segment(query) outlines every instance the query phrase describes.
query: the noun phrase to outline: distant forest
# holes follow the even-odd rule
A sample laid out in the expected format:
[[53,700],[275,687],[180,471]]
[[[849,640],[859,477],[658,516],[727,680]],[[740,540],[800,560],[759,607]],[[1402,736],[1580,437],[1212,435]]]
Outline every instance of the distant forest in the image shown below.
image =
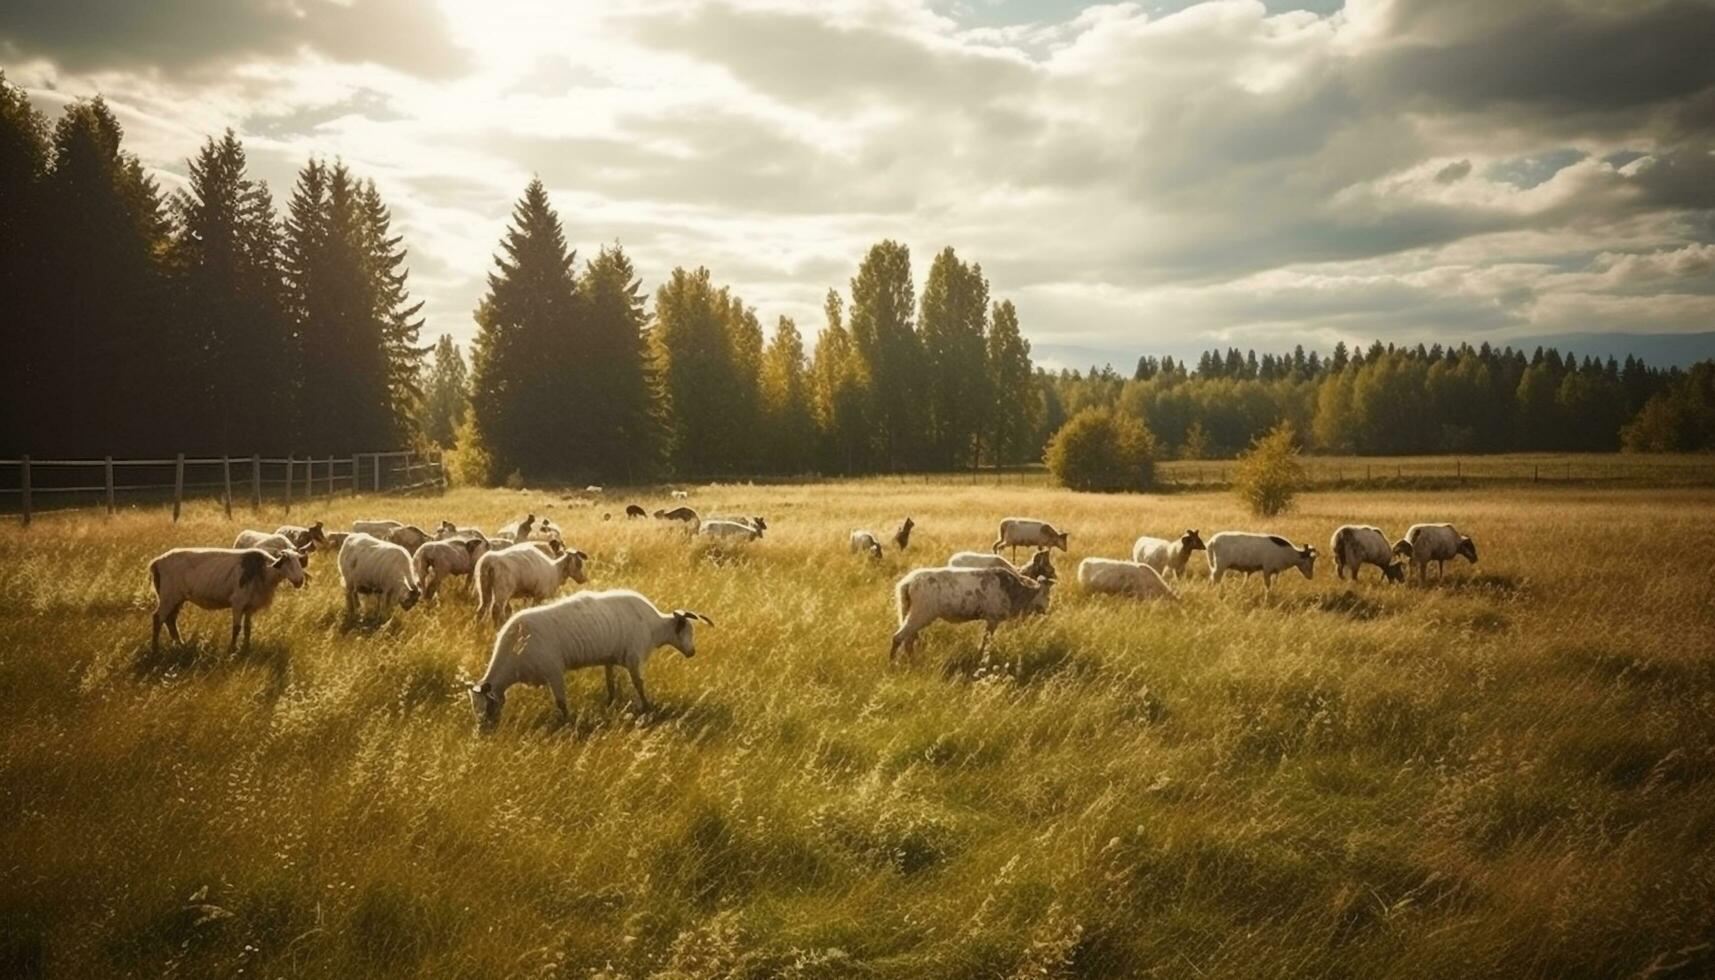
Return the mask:
[[884,240],[863,255],[846,294],[830,288],[815,345],[785,316],[767,337],[754,309],[702,268],[676,268],[649,297],[618,243],[580,263],[539,180],[526,187],[495,257],[469,357],[448,336],[425,346],[407,275],[407,253],[376,186],[337,162],[307,161],[282,210],[247,170],[243,146],[231,132],[208,140],[189,162],[187,188],[166,196],[124,145],[121,127],[101,99],[71,103],[53,126],[0,74],[0,324],[7,354],[0,366],[0,455],[337,454],[413,445],[442,447],[463,478],[622,481],[669,476],[889,472],[1037,462],[1052,433],[1082,408],[1112,407],[1145,421],[1162,455],[1228,455],[1284,419],[1311,451],[1376,453],[1715,448],[1715,363],[1668,371],[1541,350],[1425,347],[1278,353],[1207,352],[1195,366],[1145,356],[1129,379],[1110,368],[1053,372],[1034,367],[1012,302],[993,299],[981,266],[945,249],[933,256],[919,295],[906,247]]

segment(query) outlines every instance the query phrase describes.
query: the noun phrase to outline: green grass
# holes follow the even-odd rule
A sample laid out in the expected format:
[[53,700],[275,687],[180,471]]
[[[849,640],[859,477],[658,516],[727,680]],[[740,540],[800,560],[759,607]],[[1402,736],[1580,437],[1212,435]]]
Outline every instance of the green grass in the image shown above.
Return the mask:
[[[498,524],[527,510],[552,516],[594,559],[592,587],[625,586],[714,617],[691,661],[664,651],[647,668],[655,714],[606,707],[599,670],[568,676],[574,719],[562,726],[545,691],[515,689],[499,732],[479,737],[462,689],[485,665],[491,638],[456,588],[441,605],[346,629],[332,563],[318,555],[311,585],[259,615],[250,653],[225,654],[226,614],[186,610],[188,648],[149,656],[146,560],[174,544],[226,544],[240,523],[272,529],[280,513],[228,523],[211,504],[192,505],[176,528],[157,511],[50,518],[0,535],[0,679],[9,717],[0,731],[0,974],[78,976],[1306,976],[1695,976],[1715,969],[1715,491],[1583,487],[1309,493],[1267,528],[1323,547],[1336,524],[1357,519],[1397,533],[1414,520],[1451,519],[1476,538],[1483,560],[1425,588],[1288,576],[1266,602],[1258,584],[1190,582],[1176,607],[1081,595],[1069,580],[1077,557],[1124,554],[1137,533],[1259,527],[1225,494],[1086,496],[1039,488],[876,482],[697,489],[691,503],[706,512],[766,514],[772,530],[737,557],[714,556],[655,523],[600,520],[629,497],[590,507],[552,494],[462,490],[433,499],[346,498],[313,511],[333,525],[372,516]],[[1048,617],[1003,627],[986,658],[976,653],[980,626],[931,626],[910,663],[888,667],[893,581],[907,568],[988,543],[1005,514],[1041,515],[1072,530],[1065,585]],[[920,522],[912,553],[872,565],[844,550],[852,527],[889,531],[908,512]]]

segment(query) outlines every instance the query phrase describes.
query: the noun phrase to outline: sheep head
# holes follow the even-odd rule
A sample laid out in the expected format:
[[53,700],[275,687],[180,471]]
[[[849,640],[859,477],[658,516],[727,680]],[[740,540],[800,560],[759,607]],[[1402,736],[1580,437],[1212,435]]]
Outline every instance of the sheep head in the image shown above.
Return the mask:
[[1476,547],[1473,540],[1468,536],[1460,536],[1457,548],[1457,554],[1464,557],[1469,561],[1474,564],[1478,561]]
[[680,651],[686,658],[694,657],[695,653],[694,629],[693,622],[700,621],[711,627],[715,626],[711,619],[701,614],[687,609],[675,609],[672,614],[674,630],[670,644]]

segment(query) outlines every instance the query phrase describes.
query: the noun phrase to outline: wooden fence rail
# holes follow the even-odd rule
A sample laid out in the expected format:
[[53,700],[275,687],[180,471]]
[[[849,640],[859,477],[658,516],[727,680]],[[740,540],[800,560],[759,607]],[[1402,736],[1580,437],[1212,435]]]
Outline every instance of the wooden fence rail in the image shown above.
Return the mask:
[[[297,493],[300,504],[315,498],[319,486],[325,498],[344,493],[392,491],[399,492],[446,486],[440,456],[407,451],[356,453],[348,458],[332,456],[240,457],[226,456],[123,459],[108,456],[97,459],[35,459],[27,454],[16,459],[0,459],[0,473],[15,467],[16,482],[0,478],[0,509],[11,509],[7,504],[15,495],[22,522],[26,527],[41,510],[41,499],[52,494],[70,498],[100,494],[100,502],[82,506],[105,506],[106,514],[116,513],[119,494],[137,494],[152,499],[170,499],[173,521],[179,521],[186,495],[212,490],[230,518],[234,501],[234,469],[248,466],[252,511],[261,511],[267,489],[276,489],[287,514]],[[126,482],[115,474],[142,468],[156,471],[142,473],[138,482]],[[78,474],[99,466],[102,480],[99,484],[78,478]],[[162,480],[171,469],[170,483]],[[76,504],[58,509],[78,509]]]

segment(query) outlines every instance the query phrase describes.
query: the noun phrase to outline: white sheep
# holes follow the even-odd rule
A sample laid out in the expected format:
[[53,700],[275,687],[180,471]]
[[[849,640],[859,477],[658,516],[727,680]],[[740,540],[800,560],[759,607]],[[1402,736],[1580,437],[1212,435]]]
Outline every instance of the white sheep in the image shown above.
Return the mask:
[[431,535],[415,525],[405,525],[384,535],[374,535],[385,540],[398,545],[413,553],[424,544],[434,539]]
[[532,512],[501,527],[495,536],[517,541],[528,539],[533,530],[536,519]]
[[485,675],[469,691],[472,708],[483,728],[498,724],[509,687],[522,683],[549,687],[562,718],[569,718],[564,676],[569,669],[603,666],[610,705],[617,699],[616,668],[623,667],[630,674],[642,711],[652,710],[642,679],[642,667],[656,648],[671,645],[689,659],[695,652],[693,620],[714,625],[706,616],[681,608],[664,614],[645,597],[628,589],[582,593],[514,614],[499,631]]
[[966,568],[1001,568],[1017,571],[1017,566],[1002,556],[993,553],[962,551],[952,554],[947,562],[947,567]]
[[762,538],[763,529],[748,523],[735,520],[720,520],[713,519],[702,521],[697,532],[702,536],[743,541],[751,541]]
[[1365,564],[1373,564],[1382,570],[1385,581],[1402,582],[1406,576],[1403,563],[1396,560],[1388,539],[1378,527],[1358,525],[1343,525],[1334,532],[1330,540],[1330,552],[1334,561],[1338,579],[1344,580],[1349,570],[1353,582],[1357,581],[1360,568]]
[[1472,564],[1477,563],[1477,551],[1473,539],[1460,533],[1451,523],[1417,524],[1410,527],[1405,536],[1395,547],[1417,569],[1420,582],[1425,582],[1428,562],[1437,563],[1438,579],[1444,577],[1445,561],[1464,556]]
[[359,533],[368,534],[383,540],[393,531],[405,526],[403,522],[386,519],[375,519],[354,521],[351,528],[351,533]]
[[[979,649],[985,649],[998,624],[1007,619],[1047,612],[1054,578],[1051,573],[1034,580],[1007,568],[918,568],[899,580],[895,588],[900,625],[892,638],[890,661],[903,649],[908,656],[914,652],[917,633],[936,620],[958,623],[983,621],[986,627]],[[1037,553],[1045,559],[1047,551]]]
[[1191,553],[1207,549],[1197,529],[1188,529],[1177,539],[1171,540],[1147,536],[1139,537],[1134,544],[1132,555],[1133,562],[1146,564],[1163,576],[1170,574],[1177,578],[1183,578]]
[[209,610],[231,609],[233,618],[229,649],[236,650],[241,629],[246,647],[250,644],[252,615],[269,605],[280,582],[289,582],[295,588],[301,588],[310,580],[295,551],[287,550],[275,555],[259,549],[178,548],[168,551],[149,562],[149,574],[158,601],[153,616],[151,649],[158,652],[160,628],[165,624],[174,643],[183,643],[175,621],[185,601]]
[[1282,571],[1289,568],[1298,568],[1307,580],[1312,578],[1316,551],[1312,546],[1298,547],[1283,537],[1267,534],[1228,531],[1216,534],[1207,541],[1207,554],[1211,570],[1211,581],[1218,584],[1229,571],[1262,573],[1265,591],[1271,590],[1274,579]]
[[1031,547],[1049,549],[1057,547],[1064,552],[1068,550],[1069,532],[1062,532],[1047,522],[1025,518],[1007,518],[1000,522],[999,535],[990,550],[998,554],[1002,547],[1011,547],[1015,560],[1018,547]]
[[313,545],[326,545],[326,534],[322,520],[318,521],[309,526],[291,525],[283,525],[277,528],[274,533],[284,536],[290,540],[293,546],[303,551]]
[[260,549],[276,556],[285,551],[292,551],[298,554],[301,562],[307,567],[309,563],[309,557],[315,546],[313,542],[301,548],[297,546],[286,535],[250,529],[239,531],[232,547],[236,549]]
[[1094,593],[1128,595],[1140,598],[1176,600],[1180,597],[1167,585],[1159,572],[1149,564],[1137,562],[1092,557],[1084,559],[1079,565],[1077,578],[1080,584],[1086,591]]
[[403,611],[412,608],[420,598],[421,591],[413,574],[412,556],[404,547],[365,533],[354,532],[346,540],[340,552],[338,564],[345,592],[347,616],[354,617],[358,614],[360,595],[373,595],[377,597],[378,612],[384,618],[391,614],[392,605],[398,604]]
[[423,592],[424,601],[432,600],[444,580],[454,576],[465,577],[468,585],[476,563],[489,549],[489,542],[484,538],[474,536],[427,542],[413,554],[414,573]]
[[443,520],[438,528],[435,536],[437,540],[447,540],[455,538],[480,538],[486,541],[489,537],[482,529],[472,526],[459,526],[449,520]]
[[882,548],[881,544],[872,531],[859,529],[850,533],[849,545],[851,553],[867,552],[873,559],[880,559],[882,555]]
[[682,490],[675,490],[670,492],[670,498],[674,500],[687,500],[689,497],[689,492]]
[[510,600],[521,597],[528,600],[546,600],[554,597],[567,579],[582,584],[588,581],[584,566],[587,556],[579,551],[568,551],[553,559],[529,542],[488,552],[479,558],[475,567],[478,606],[477,617],[491,619],[497,628],[505,620]]

